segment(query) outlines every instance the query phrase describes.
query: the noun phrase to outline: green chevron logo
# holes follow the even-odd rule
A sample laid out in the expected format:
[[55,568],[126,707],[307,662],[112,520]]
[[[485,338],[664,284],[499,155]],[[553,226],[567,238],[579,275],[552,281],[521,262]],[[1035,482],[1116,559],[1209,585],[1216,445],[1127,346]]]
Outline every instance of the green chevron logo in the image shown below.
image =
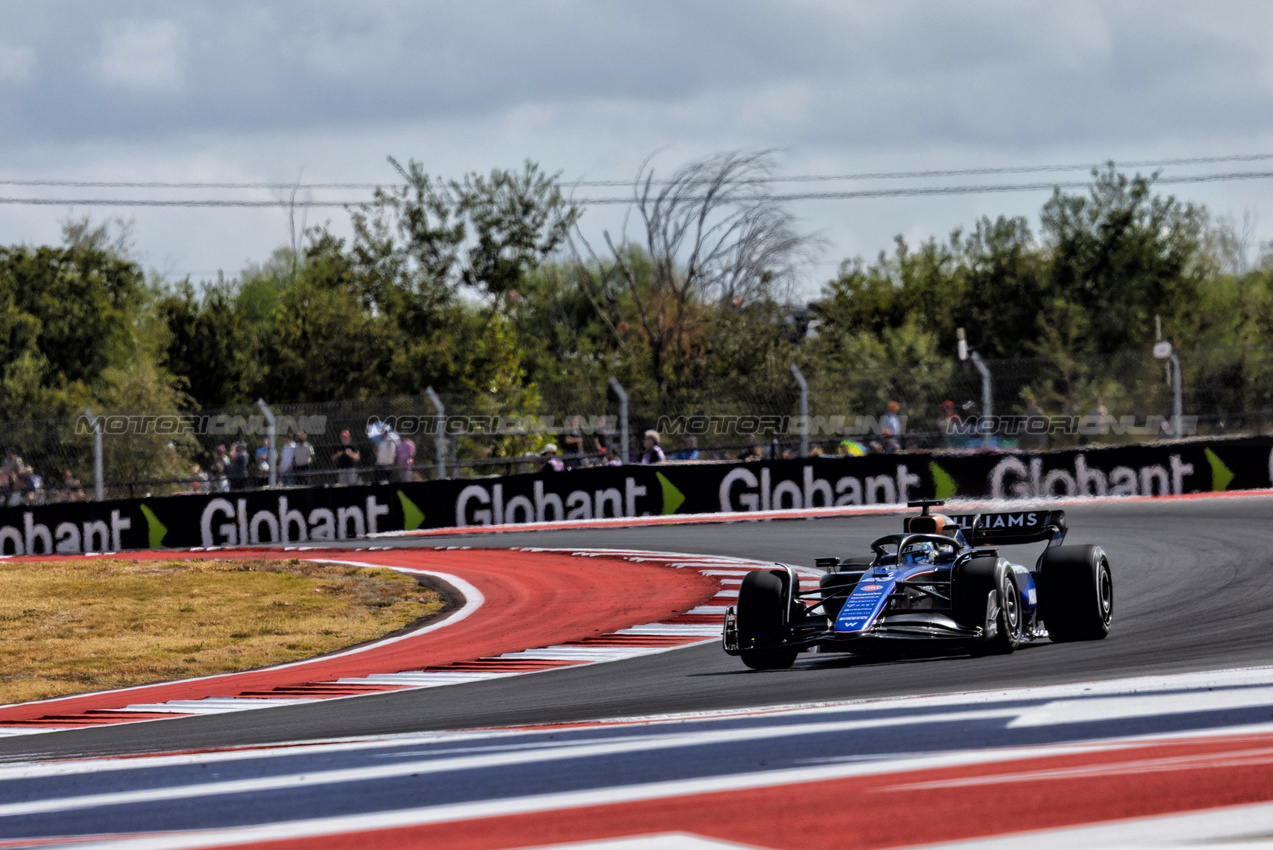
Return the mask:
[[662,514],[666,515],[674,513],[685,502],[685,496],[661,473],[656,472],[656,476],[661,486],[662,494]]
[[168,531],[168,529],[148,506],[141,504],[140,509],[146,520],[148,528],[148,536],[149,548],[155,549],[164,547],[164,538]]
[[957,496],[958,488],[954,479],[935,462],[929,462],[930,470],[934,483],[935,490],[934,498],[938,500],[945,500]]
[[412,500],[407,497],[401,490],[397,490],[397,494],[403,510],[403,529],[407,531],[417,530],[423,523],[425,519],[425,515]]
[[1212,483],[1213,491],[1225,491],[1236,475],[1227,466],[1210,448],[1205,448],[1204,453],[1210,465],[1212,473]]

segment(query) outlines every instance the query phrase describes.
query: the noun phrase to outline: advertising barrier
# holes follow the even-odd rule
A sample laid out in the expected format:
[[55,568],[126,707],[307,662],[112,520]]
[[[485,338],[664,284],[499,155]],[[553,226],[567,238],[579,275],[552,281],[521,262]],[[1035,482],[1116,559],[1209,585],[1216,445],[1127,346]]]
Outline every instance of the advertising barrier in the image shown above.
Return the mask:
[[695,514],[901,503],[918,498],[1047,498],[1085,496],[1151,496],[1273,487],[1273,438],[1168,442],[1164,443],[1050,452],[908,453],[746,462],[603,467],[483,479],[448,480],[367,486],[300,488],[201,494],[0,509],[0,555],[41,554],[337,541],[389,531],[668,514]]

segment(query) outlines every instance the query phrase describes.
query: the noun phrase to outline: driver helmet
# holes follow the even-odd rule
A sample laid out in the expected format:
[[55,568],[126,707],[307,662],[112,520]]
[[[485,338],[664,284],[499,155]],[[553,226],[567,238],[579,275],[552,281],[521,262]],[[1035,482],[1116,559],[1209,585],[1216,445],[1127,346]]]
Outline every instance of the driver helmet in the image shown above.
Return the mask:
[[901,563],[906,564],[930,564],[935,563],[937,551],[935,546],[928,542],[918,542],[906,545],[901,554]]

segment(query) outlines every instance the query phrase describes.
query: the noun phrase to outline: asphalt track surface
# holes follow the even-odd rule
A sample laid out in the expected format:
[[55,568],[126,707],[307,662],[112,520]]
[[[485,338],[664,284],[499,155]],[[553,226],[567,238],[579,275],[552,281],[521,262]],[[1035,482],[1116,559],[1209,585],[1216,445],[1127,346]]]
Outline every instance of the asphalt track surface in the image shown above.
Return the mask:
[[[712,644],[627,661],[446,688],[404,692],[243,713],[27,736],[0,741],[0,759],[21,759],[184,750],[417,731],[569,722],[620,717],[1038,685],[1273,664],[1273,496],[1068,506],[1069,544],[1096,543],[1108,552],[1115,574],[1115,623],[1109,638],[1101,642],[1036,645],[1002,658],[949,657],[865,663],[848,656],[805,656],[789,671],[751,672]],[[898,516],[855,517],[670,527],[522,533],[401,541],[401,545],[452,545],[623,548],[739,556],[809,564],[819,555],[863,553],[870,539],[899,528]],[[1038,546],[1004,551],[1020,561],[1037,554]]]

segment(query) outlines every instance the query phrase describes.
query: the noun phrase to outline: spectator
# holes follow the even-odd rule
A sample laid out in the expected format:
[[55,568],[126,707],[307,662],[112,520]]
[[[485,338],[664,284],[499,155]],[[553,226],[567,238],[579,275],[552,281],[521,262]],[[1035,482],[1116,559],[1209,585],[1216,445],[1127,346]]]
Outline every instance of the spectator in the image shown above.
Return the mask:
[[357,471],[356,467],[360,460],[360,454],[352,445],[350,430],[345,429],[340,432],[340,445],[331,457],[332,462],[337,469],[337,483],[341,485],[352,485],[357,483]]
[[399,438],[393,429],[380,423],[376,423],[368,427],[368,435],[372,440],[375,451],[375,479],[377,484],[387,484],[394,477],[393,473],[396,457],[396,451]]
[[231,490],[243,490],[247,488],[249,479],[248,472],[249,472],[250,456],[245,442],[240,441],[232,444],[227,473]]
[[311,485],[310,468],[314,455],[313,449],[309,443],[307,433],[301,431],[297,436],[293,457],[293,479],[296,484],[303,486]]
[[401,482],[408,482],[412,480],[412,472],[417,449],[413,440],[408,437],[401,437],[395,451],[395,461],[397,480]]
[[737,456],[737,460],[745,462],[759,460],[763,459],[764,455],[764,450],[762,446],[758,444],[753,444],[744,448]]
[[939,444],[944,448],[952,448],[952,426],[958,422],[954,402],[950,400],[944,400],[941,405],[941,411],[936,421]]
[[557,472],[564,471],[566,467],[562,459],[557,457],[557,446],[553,443],[549,443],[541,450],[542,466],[542,470],[548,472]]
[[224,445],[218,445],[214,452],[213,459],[210,469],[210,488],[220,492],[228,491],[229,487],[227,478],[229,462]]
[[901,450],[900,442],[894,434],[889,429],[884,429],[881,437],[882,451],[885,453],[895,453]]
[[583,438],[575,428],[563,435],[562,439],[563,447],[563,461],[568,469],[578,468],[581,464],[583,453]]
[[6,456],[4,460],[0,465],[0,468],[14,476],[19,474],[24,464],[22,459],[17,453],[16,448],[11,447],[6,450]]
[[[983,441],[980,436],[980,432],[975,429],[972,433],[967,433],[951,437],[951,448],[974,448],[980,446]],[[979,422],[980,414],[979,406],[973,400],[968,400],[961,405],[959,415],[962,423],[966,425]]]
[[278,479],[280,484],[284,486],[292,486],[294,482],[293,466],[295,459],[295,442],[290,434],[285,434],[282,439],[282,444],[279,455],[278,469],[279,475]]
[[207,492],[209,488],[209,476],[198,463],[192,465],[191,470],[191,492],[196,493],[200,493]]
[[845,439],[837,446],[837,455],[846,456],[861,457],[867,453],[867,447],[856,441],[849,439]]
[[885,414],[880,418],[879,423],[882,434],[887,433],[896,437],[901,434],[901,424],[898,414],[900,410],[899,404],[895,401],[889,401],[887,405]]
[[683,447],[671,455],[669,460],[679,461],[696,460],[700,457],[697,447],[696,437],[692,435],[686,437]]
[[1099,395],[1095,395],[1089,412],[1080,424],[1088,427],[1081,429],[1078,441],[1079,445],[1085,445],[1092,441],[1089,434],[1101,434],[1103,427],[1113,420]]
[[269,466],[269,441],[268,437],[263,437],[259,447],[255,450],[253,458],[253,465],[257,479],[257,487],[264,487],[268,485],[270,467]]
[[605,466],[622,466],[623,462],[619,455],[618,448],[613,446],[605,451]]
[[1019,442],[1023,447],[1037,449],[1046,447],[1049,435],[1047,429],[1043,426],[1047,425],[1043,410],[1039,405],[1035,396],[1031,395],[1026,398],[1025,416],[1026,420],[1025,433]]
[[641,464],[646,465],[661,463],[666,461],[666,457],[662,449],[659,444],[660,440],[659,434],[653,430],[647,430],[644,435],[644,452],[641,459]]
[[[583,466],[607,465],[611,465],[609,461],[612,455],[612,449],[608,448],[606,435],[600,432],[598,432],[593,435],[594,454],[590,454],[585,457],[583,461]],[[617,451],[613,456],[617,458]]]
[[76,502],[85,500],[85,494],[79,480],[75,478],[69,469],[65,469],[62,476],[61,488],[61,493],[60,497],[62,501]]
[[43,503],[43,484],[42,479],[31,466],[24,465],[20,470],[17,477],[19,493],[19,503],[31,505]]

